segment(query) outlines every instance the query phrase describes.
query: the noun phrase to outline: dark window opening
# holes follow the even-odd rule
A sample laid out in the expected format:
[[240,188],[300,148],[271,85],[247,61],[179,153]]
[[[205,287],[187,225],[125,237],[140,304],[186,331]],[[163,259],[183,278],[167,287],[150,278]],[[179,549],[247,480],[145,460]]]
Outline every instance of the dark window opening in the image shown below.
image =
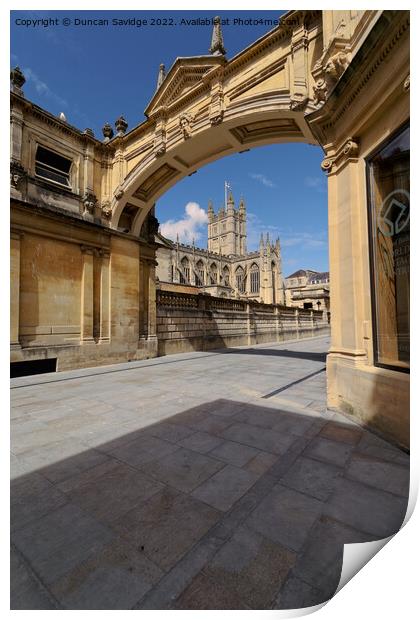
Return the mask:
[[36,152],[35,169],[36,175],[43,178],[65,186],[70,188],[70,170],[72,161],[60,155],[41,146],[38,146]]
[[10,377],[12,378],[47,373],[52,372],[56,372],[57,358],[49,358],[47,359],[29,360],[27,361],[11,362],[10,367]]

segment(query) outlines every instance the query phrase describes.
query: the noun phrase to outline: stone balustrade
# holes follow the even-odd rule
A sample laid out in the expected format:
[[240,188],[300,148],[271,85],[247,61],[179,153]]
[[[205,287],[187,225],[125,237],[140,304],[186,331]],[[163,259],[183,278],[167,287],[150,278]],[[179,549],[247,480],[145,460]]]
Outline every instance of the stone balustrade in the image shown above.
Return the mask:
[[301,309],[278,305],[263,304],[251,300],[223,298],[202,294],[191,294],[157,290],[157,324],[158,354],[163,355],[182,352],[239,346],[306,338],[329,332],[329,326],[323,317],[322,311]]

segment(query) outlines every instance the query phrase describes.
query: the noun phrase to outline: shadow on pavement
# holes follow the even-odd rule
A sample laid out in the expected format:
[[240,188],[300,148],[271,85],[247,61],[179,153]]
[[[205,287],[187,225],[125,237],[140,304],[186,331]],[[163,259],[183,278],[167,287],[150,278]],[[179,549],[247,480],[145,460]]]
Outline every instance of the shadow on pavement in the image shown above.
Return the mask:
[[76,436],[86,443],[86,450],[76,452],[76,437],[60,432],[53,438],[35,425],[28,433],[29,444],[12,458],[11,518],[12,540],[11,609],[287,609],[315,605],[332,597],[340,579],[344,543],[372,541],[394,534],[402,525],[407,505],[410,460],[404,453],[351,423],[327,413],[300,413],[219,398],[144,427],[141,414],[133,411],[132,430],[103,418],[102,427],[85,425]]

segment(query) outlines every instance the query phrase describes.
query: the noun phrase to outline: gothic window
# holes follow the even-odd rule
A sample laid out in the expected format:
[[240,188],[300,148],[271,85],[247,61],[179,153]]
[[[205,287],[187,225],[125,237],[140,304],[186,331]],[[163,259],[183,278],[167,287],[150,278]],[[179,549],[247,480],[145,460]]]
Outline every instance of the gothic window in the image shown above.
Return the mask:
[[203,286],[205,283],[205,274],[204,265],[203,263],[200,259],[197,263],[196,268],[196,285],[199,286]]
[[190,267],[188,259],[184,257],[181,262],[181,271],[182,269],[181,278],[181,283],[185,284],[189,284],[190,282]]
[[258,266],[254,263],[251,268],[250,273],[250,277],[251,293],[256,294],[260,293],[260,272]]
[[238,267],[235,273],[236,285],[238,292],[243,293],[245,292],[245,282],[244,271],[242,267]]
[[369,188],[369,230],[373,328],[375,365],[408,371],[409,367],[409,335],[410,329],[409,296],[410,258],[410,158],[409,127],[406,126],[378,148],[367,160]]
[[52,151],[41,146],[37,147],[35,162],[35,170],[36,176],[40,177],[66,187],[70,187],[70,170],[72,161]]
[[230,276],[229,267],[227,266],[226,265],[223,269],[223,284],[226,286],[230,286]]
[[215,263],[213,263],[210,268],[210,284],[213,285],[217,285],[217,267]]

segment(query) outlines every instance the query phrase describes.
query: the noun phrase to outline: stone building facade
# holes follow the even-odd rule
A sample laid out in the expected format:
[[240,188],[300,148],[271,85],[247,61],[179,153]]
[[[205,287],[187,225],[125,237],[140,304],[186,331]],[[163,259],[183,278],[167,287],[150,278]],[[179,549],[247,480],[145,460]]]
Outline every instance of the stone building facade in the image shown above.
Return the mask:
[[341,411],[401,444],[409,447],[410,325],[409,304],[410,12],[406,10],[291,10],[282,16],[278,25],[229,59],[219,37],[209,54],[204,44],[194,57],[176,59],[159,84],[139,122],[129,132],[124,118],[118,118],[114,128],[105,123],[101,139],[77,128],[24,98],[24,77],[19,69],[12,70],[10,191],[11,197],[11,361],[57,360],[60,369],[157,356],[156,318],[155,235],[158,229],[152,206],[176,183],[216,159],[268,144],[295,142],[319,145],[325,154],[321,167],[328,177],[329,258],[331,285],[331,345],[327,358],[327,407]]
[[318,272],[311,270],[299,269],[284,279],[286,304],[289,306],[307,309],[313,309],[322,311],[325,319],[330,323],[330,281],[329,272]]
[[226,209],[223,205],[216,215],[211,201],[208,206],[208,240],[207,249],[168,240],[158,234],[156,240],[158,244],[156,273],[161,288],[165,288],[165,283],[180,284],[184,291],[186,286],[194,286],[205,292],[221,297],[246,298],[269,304],[285,304],[280,242],[278,238],[273,245],[268,236],[261,235],[259,250],[247,253],[246,210],[244,199],[240,200],[239,208],[235,209],[234,197],[230,191],[226,204]]

